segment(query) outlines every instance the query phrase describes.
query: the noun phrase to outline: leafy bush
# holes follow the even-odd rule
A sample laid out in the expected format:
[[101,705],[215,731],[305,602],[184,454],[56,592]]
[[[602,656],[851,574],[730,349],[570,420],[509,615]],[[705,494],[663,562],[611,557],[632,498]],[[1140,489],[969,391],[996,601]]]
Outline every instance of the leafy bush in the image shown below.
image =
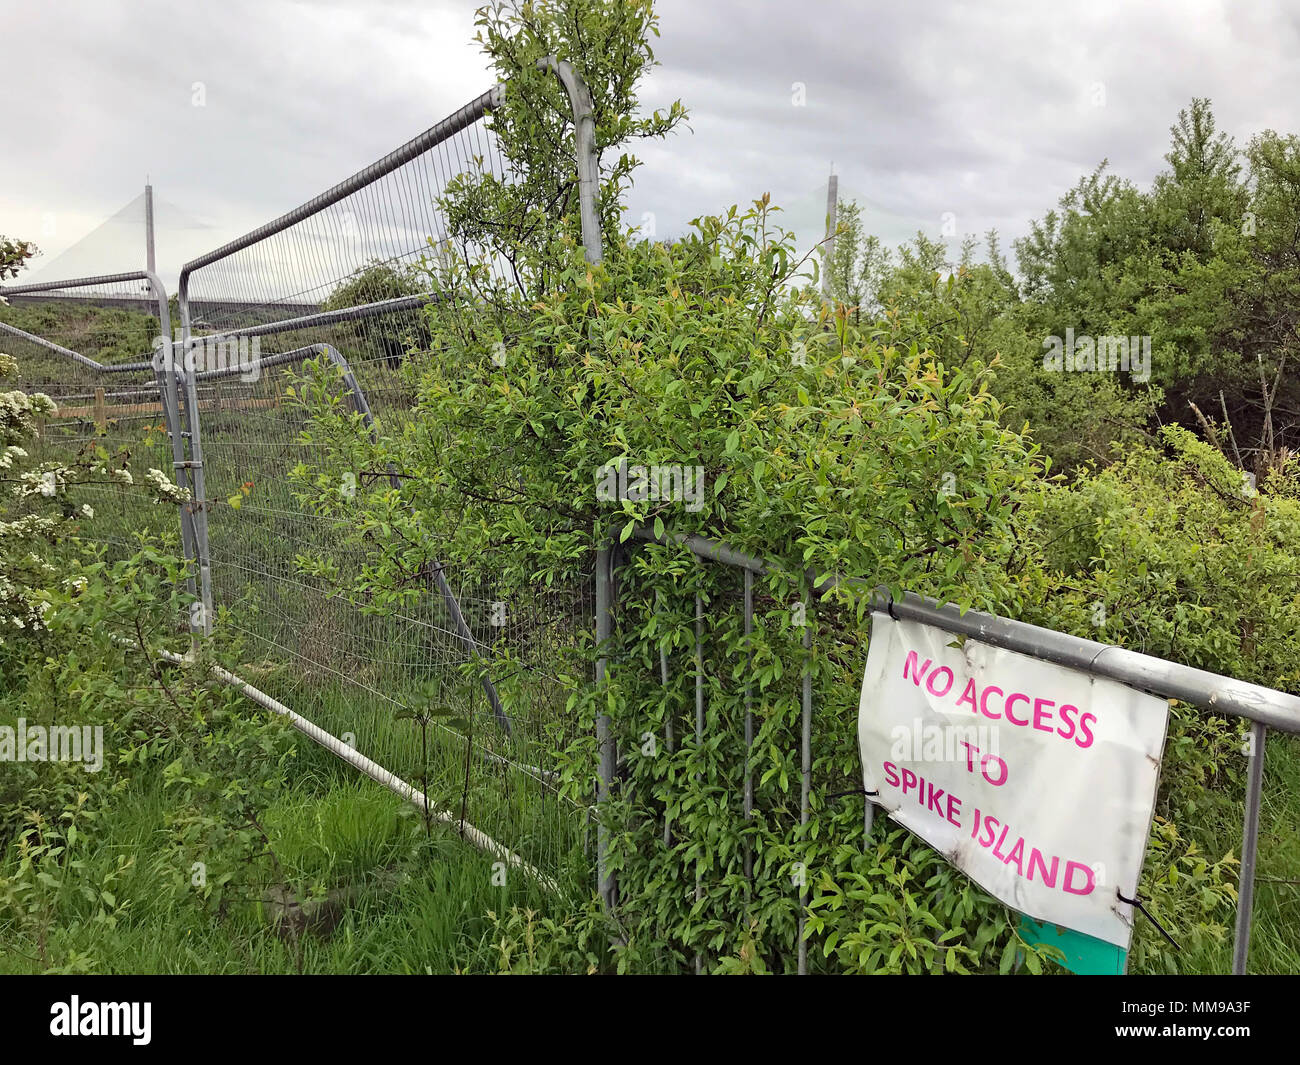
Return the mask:
[[[404,470],[401,489],[377,482],[348,504],[357,535],[386,530],[348,587],[372,609],[394,608],[429,549],[494,579],[504,595],[589,581],[591,550],[643,524],[668,536],[692,532],[713,535],[778,564],[760,583],[753,667],[755,818],[745,823],[737,807],[745,645],[736,572],[695,565],[678,549],[653,544],[630,550],[621,576],[619,633],[607,690],[574,695],[556,760],[570,794],[588,799],[595,772],[594,724],[597,713],[610,713],[625,756],[617,799],[609,806],[614,841],[611,865],[620,879],[623,952],[673,967],[700,953],[713,961],[745,953],[774,971],[790,967],[800,895],[790,877],[841,874],[844,842],[861,836],[860,806],[820,798],[854,783],[859,600],[847,591],[812,612],[819,651],[808,661],[795,611],[805,570],[864,575],[994,608],[1005,599],[1014,500],[1039,473],[1033,450],[1001,425],[979,372],[947,372],[916,347],[882,347],[844,317],[830,318],[800,282],[791,243],[762,199],[747,211],[699,221],[690,237],[671,246],[624,242],[593,270],[569,242],[555,249],[558,287],[534,302],[502,295],[463,318],[466,301],[428,309],[439,355],[413,366],[421,406],[405,431],[369,446],[317,365],[311,431],[324,461],[299,473],[303,489],[336,484],[342,468]],[[701,466],[707,488],[694,509],[678,501],[598,501],[595,489],[604,467],[618,463]],[[817,703],[812,821],[799,831],[799,674],[806,662],[813,671]],[[705,743],[687,740],[694,684],[692,591],[698,591],[707,608]],[[952,946],[984,954],[988,941],[1009,934],[999,907],[984,907]],[[343,505],[326,487],[313,500],[329,512]],[[668,689],[658,679],[661,650],[673,663]],[[752,882],[739,869],[747,848],[754,866]],[[654,756],[638,756],[649,735],[656,739]],[[656,845],[670,819],[672,845]]]

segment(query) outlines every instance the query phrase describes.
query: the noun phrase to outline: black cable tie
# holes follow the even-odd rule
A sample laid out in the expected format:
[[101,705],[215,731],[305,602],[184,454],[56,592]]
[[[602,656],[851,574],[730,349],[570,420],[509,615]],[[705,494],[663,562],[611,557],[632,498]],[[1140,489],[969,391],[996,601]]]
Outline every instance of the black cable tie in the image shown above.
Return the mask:
[[1181,947],[1154,917],[1150,913],[1136,895],[1133,899],[1127,899],[1117,887],[1116,894],[1118,899],[1124,903],[1136,907],[1153,925],[1160,933],[1175,949],[1181,951]]
[[878,796],[879,791],[871,791],[869,792],[861,788],[832,793],[824,797],[826,801],[847,796],[858,795],[869,797],[873,797]]
[[894,608],[894,598],[890,595],[887,605],[887,611],[890,617],[896,622],[901,620],[896,614]]

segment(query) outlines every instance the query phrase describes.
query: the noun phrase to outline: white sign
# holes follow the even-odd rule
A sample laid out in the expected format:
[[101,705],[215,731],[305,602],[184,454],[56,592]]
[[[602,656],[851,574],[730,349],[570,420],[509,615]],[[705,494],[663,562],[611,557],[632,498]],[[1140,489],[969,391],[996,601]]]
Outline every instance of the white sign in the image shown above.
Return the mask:
[[919,623],[898,621],[877,612],[874,617],[859,712],[859,737],[866,791],[899,823],[917,834],[999,900],[1037,920],[1059,924],[1128,949],[1134,909],[1117,897],[1135,898],[1152,814],[1168,716],[1168,702],[1117,683],[967,639]]

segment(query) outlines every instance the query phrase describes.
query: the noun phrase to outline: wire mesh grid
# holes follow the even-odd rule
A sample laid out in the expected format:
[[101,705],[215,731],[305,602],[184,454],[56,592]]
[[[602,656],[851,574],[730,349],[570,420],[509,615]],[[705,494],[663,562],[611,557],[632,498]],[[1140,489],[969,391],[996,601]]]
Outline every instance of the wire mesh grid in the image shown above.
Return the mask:
[[508,601],[446,558],[435,563],[456,601],[453,607],[431,579],[399,613],[378,612],[301,564],[305,557],[328,559],[339,574],[357,573],[378,546],[357,536],[347,510],[324,514],[312,506],[290,472],[319,458],[306,407],[294,395],[304,360],[326,355],[351,371],[355,394],[342,387],[339,399],[372,412],[375,431],[399,433],[412,421],[416,397],[409,353],[436,347],[421,307],[444,296],[449,278],[471,275],[484,285],[508,284],[509,263],[450,224],[440,199],[454,184],[512,180],[491,132],[483,121],[489,93],[420,138],[243,241],[199,259],[182,273],[182,306],[188,318],[203,458],[212,596],[219,626],[241,638],[244,679],[313,720],[408,781],[429,788],[429,800],[473,823],[537,867],[555,871],[580,860],[587,836],[585,811],[558,795],[558,777],[543,754],[566,728],[564,711],[594,617],[588,583]]
[[98,280],[91,284],[27,291],[16,285],[2,290],[9,304],[0,306],[0,350],[14,357],[17,371],[4,384],[29,393],[45,393],[56,403],[57,411],[38,421],[38,434],[28,451],[36,465],[102,462],[110,468],[128,460],[136,479],[132,485],[92,478],[77,493],[92,506],[94,518],[83,523],[84,538],[106,545],[115,556],[133,548],[141,532],[177,539],[176,511],[152,503],[138,473],[153,466],[171,476],[172,461],[159,382],[152,361],[157,339],[166,331],[150,281],[137,277],[127,280]]

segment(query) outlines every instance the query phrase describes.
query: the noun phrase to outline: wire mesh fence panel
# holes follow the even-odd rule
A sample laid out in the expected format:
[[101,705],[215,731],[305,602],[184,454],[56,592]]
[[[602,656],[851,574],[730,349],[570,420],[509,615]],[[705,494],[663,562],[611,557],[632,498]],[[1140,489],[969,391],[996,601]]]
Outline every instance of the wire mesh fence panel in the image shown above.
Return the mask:
[[152,503],[141,473],[153,467],[172,477],[173,463],[165,409],[154,359],[158,338],[169,332],[165,297],[144,274],[127,274],[31,286],[11,285],[0,290],[9,303],[0,307],[0,350],[14,357],[17,368],[5,384],[30,394],[43,393],[53,399],[57,410],[38,421],[38,433],[28,452],[39,473],[50,464],[100,466],[116,472],[129,462],[130,477],[120,473],[91,476],[78,495],[90,505],[94,520],[86,520],[84,534],[119,555],[135,546],[141,533],[178,540],[177,510]]
[[[388,545],[358,526],[360,510],[347,505],[372,490],[402,486],[402,472],[383,467],[336,469],[322,486],[324,443],[306,394],[362,416],[350,428],[361,437],[399,435],[414,425],[419,364],[438,348],[425,305],[509,282],[510,264],[448,218],[442,199],[450,188],[513,180],[485,121],[496,95],[491,91],[361,172],[273,222],[183,267],[179,296],[202,466],[206,556],[217,628],[238,638],[243,678],[346,741],[407,781],[428,789],[431,803],[464,818],[540,868],[554,871],[581,859],[586,833],[585,811],[558,796],[558,777],[546,763],[547,729],[565,729],[565,709],[592,626],[588,587],[540,590],[530,602],[506,601],[459,561],[441,556],[435,530],[418,530],[420,555],[397,609],[381,608],[356,589],[353,578],[376,564]],[[334,505],[318,505],[323,490]]]

